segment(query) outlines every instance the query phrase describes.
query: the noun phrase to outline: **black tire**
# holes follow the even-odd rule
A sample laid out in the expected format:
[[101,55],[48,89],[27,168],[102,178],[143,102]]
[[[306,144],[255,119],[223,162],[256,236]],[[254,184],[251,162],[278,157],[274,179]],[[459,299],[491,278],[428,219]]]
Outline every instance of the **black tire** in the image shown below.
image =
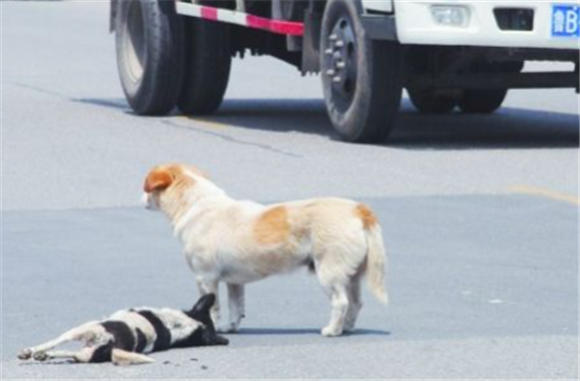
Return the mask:
[[[508,89],[495,89],[491,90],[465,90],[459,103],[459,107],[464,113],[479,114],[489,114],[494,112],[501,107],[508,93]],[[488,73],[492,75],[499,72],[516,73],[520,72],[523,68],[524,62],[506,62],[504,63],[478,63],[471,68],[471,72],[482,73]]]
[[500,108],[506,97],[508,92],[507,88],[494,90],[466,90],[459,103],[459,107],[464,113],[475,114],[489,114],[494,112]]
[[185,35],[186,52],[183,84],[177,105],[183,113],[199,115],[210,114],[216,111],[222,103],[229,80],[232,58],[232,54],[230,46],[230,29],[226,24],[196,19],[186,21],[185,27],[186,37]]
[[118,11],[115,28],[116,32],[116,46],[118,70],[122,86],[127,100],[134,111],[141,115],[165,115],[174,108],[180,92],[183,68],[183,30],[182,21],[175,11],[175,2],[160,0],[123,0],[118,2]]
[[[390,133],[399,110],[402,92],[402,53],[400,45],[396,43],[373,41],[365,37],[360,17],[363,12],[360,0],[329,0],[323,17],[321,39],[321,59],[322,81],[326,106],[331,121],[341,138],[346,141],[360,143],[382,143]],[[340,45],[337,41],[344,41]]]
[[443,114],[450,113],[458,104],[459,100],[457,96],[442,94],[438,94],[434,91],[422,89],[407,89],[410,99],[415,108],[422,113],[427,114]]
[[308,3],[307,1],[299,0],[272,0],[272,15],[274,19],[284,20],[289,21],[303,21],[306,9],[307,9]]

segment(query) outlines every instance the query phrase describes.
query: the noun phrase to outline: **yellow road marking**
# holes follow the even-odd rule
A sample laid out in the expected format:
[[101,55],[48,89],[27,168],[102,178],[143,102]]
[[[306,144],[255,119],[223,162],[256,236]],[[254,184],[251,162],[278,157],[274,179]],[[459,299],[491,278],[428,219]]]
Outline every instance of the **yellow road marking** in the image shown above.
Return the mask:
[[572,204],[576,206],[580,206],[580,199],[576,195],[558,192],[543,188],[534,187],[530,186],[513,186],[509,188],[509,192],[548,198],[554,200],[568,203]]
[[192,117],[186,116],[184,118],[190,121],[196,122],[204,127],[212,129],[223,129],[227,127],[227,125],[222,123],[206,120],[196,118]]

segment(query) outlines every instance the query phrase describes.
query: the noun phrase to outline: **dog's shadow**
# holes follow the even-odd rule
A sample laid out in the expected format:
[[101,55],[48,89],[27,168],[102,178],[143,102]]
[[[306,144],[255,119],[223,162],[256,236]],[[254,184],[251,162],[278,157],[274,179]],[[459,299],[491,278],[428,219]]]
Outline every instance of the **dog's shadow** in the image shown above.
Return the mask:
[[47,360],[45,361],[31,361],[23,362],[19,363],[19,366],[42,366],[61,365],[79,365],[83,364],[83,363],[72,360]]
[[[320,336],[320,329],[310,328],[303,329],[283,328],[243,328],[234,335],[244,335],[267,336],[303,335],[313,335]],[[357,336],[373,335],[380,336],[388,336],[392,332],[372,329],[357,329],[351,332],[346,332],[342,335],[346,336],[344,337]]]

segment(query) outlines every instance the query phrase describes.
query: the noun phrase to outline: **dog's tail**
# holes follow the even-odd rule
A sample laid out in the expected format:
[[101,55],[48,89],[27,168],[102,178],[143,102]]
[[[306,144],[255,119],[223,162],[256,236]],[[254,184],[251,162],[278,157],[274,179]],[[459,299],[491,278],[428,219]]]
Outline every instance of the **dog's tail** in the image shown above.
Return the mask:
[[377,299],[383,303],[388,305],[388,295],[385,289],[384,282],[384,278],[386,258],[382,235],[382,230],[374,213],[366,206],[359,204],[357,211],[359,216],[363,224],[366,236],[368,249],[367,255],[365,272],[370,289]]
[[131,352],[115,348],[112,351],[112,361],[115,365],[124,366],[142,364],[151,363],[155,361],[153,359],[145,355],[139,353]]

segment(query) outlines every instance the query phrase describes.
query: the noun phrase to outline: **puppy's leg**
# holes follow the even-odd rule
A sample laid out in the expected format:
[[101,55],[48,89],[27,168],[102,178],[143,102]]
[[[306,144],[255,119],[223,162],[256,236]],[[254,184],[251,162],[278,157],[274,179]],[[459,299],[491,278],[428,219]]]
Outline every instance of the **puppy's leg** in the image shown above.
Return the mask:
[[90,362],[92,358],[93,354],[98,347],[86,347],[78,351],[70,351],[62,350],[42,352],[36,352],[34,356],[35,360],[40,361],[55,359],[72,359],[77,362],[86,363]]
[[231,284],[227,284],[228,291],[229,311],[230,316],[230,320],[229,324],[224,327],[220,327],[220,332],[235,332],[238,328],[245,313],[244,285]]
[[95,326],[99,323],[94,322],[90,322],[70,330],[64,333],[55,339],[34,347],[23,349],[18,356],[19,359],[26,360],[34,356],[37,360],[45,357],[41,354],[67,342],[74,341],[87,340],[89,335],[90,337],[94,335]]
[[349,307],[346,314],[344,326],[344,331],[352,331],[355,327],[357,318],[362,306],[361,290],[360,283],[361,278],[358,274],[351,278],[350,282],[347,286],[347,290],[349,301]]
[[145,355],[139,353],[131,352],[115,348],[112,351],[112,361],[115,365],[124,366],[142,364],[155,362],[153,359]]
[[215,302],[210,310],[210,314],[213,322],[217,326],[220,319],[220,314],[219,291],[219,282],[214,279],[210,279],[203,277],[197,277],[197,283],[200,295],[201,296],[212,293],[215,294]]

